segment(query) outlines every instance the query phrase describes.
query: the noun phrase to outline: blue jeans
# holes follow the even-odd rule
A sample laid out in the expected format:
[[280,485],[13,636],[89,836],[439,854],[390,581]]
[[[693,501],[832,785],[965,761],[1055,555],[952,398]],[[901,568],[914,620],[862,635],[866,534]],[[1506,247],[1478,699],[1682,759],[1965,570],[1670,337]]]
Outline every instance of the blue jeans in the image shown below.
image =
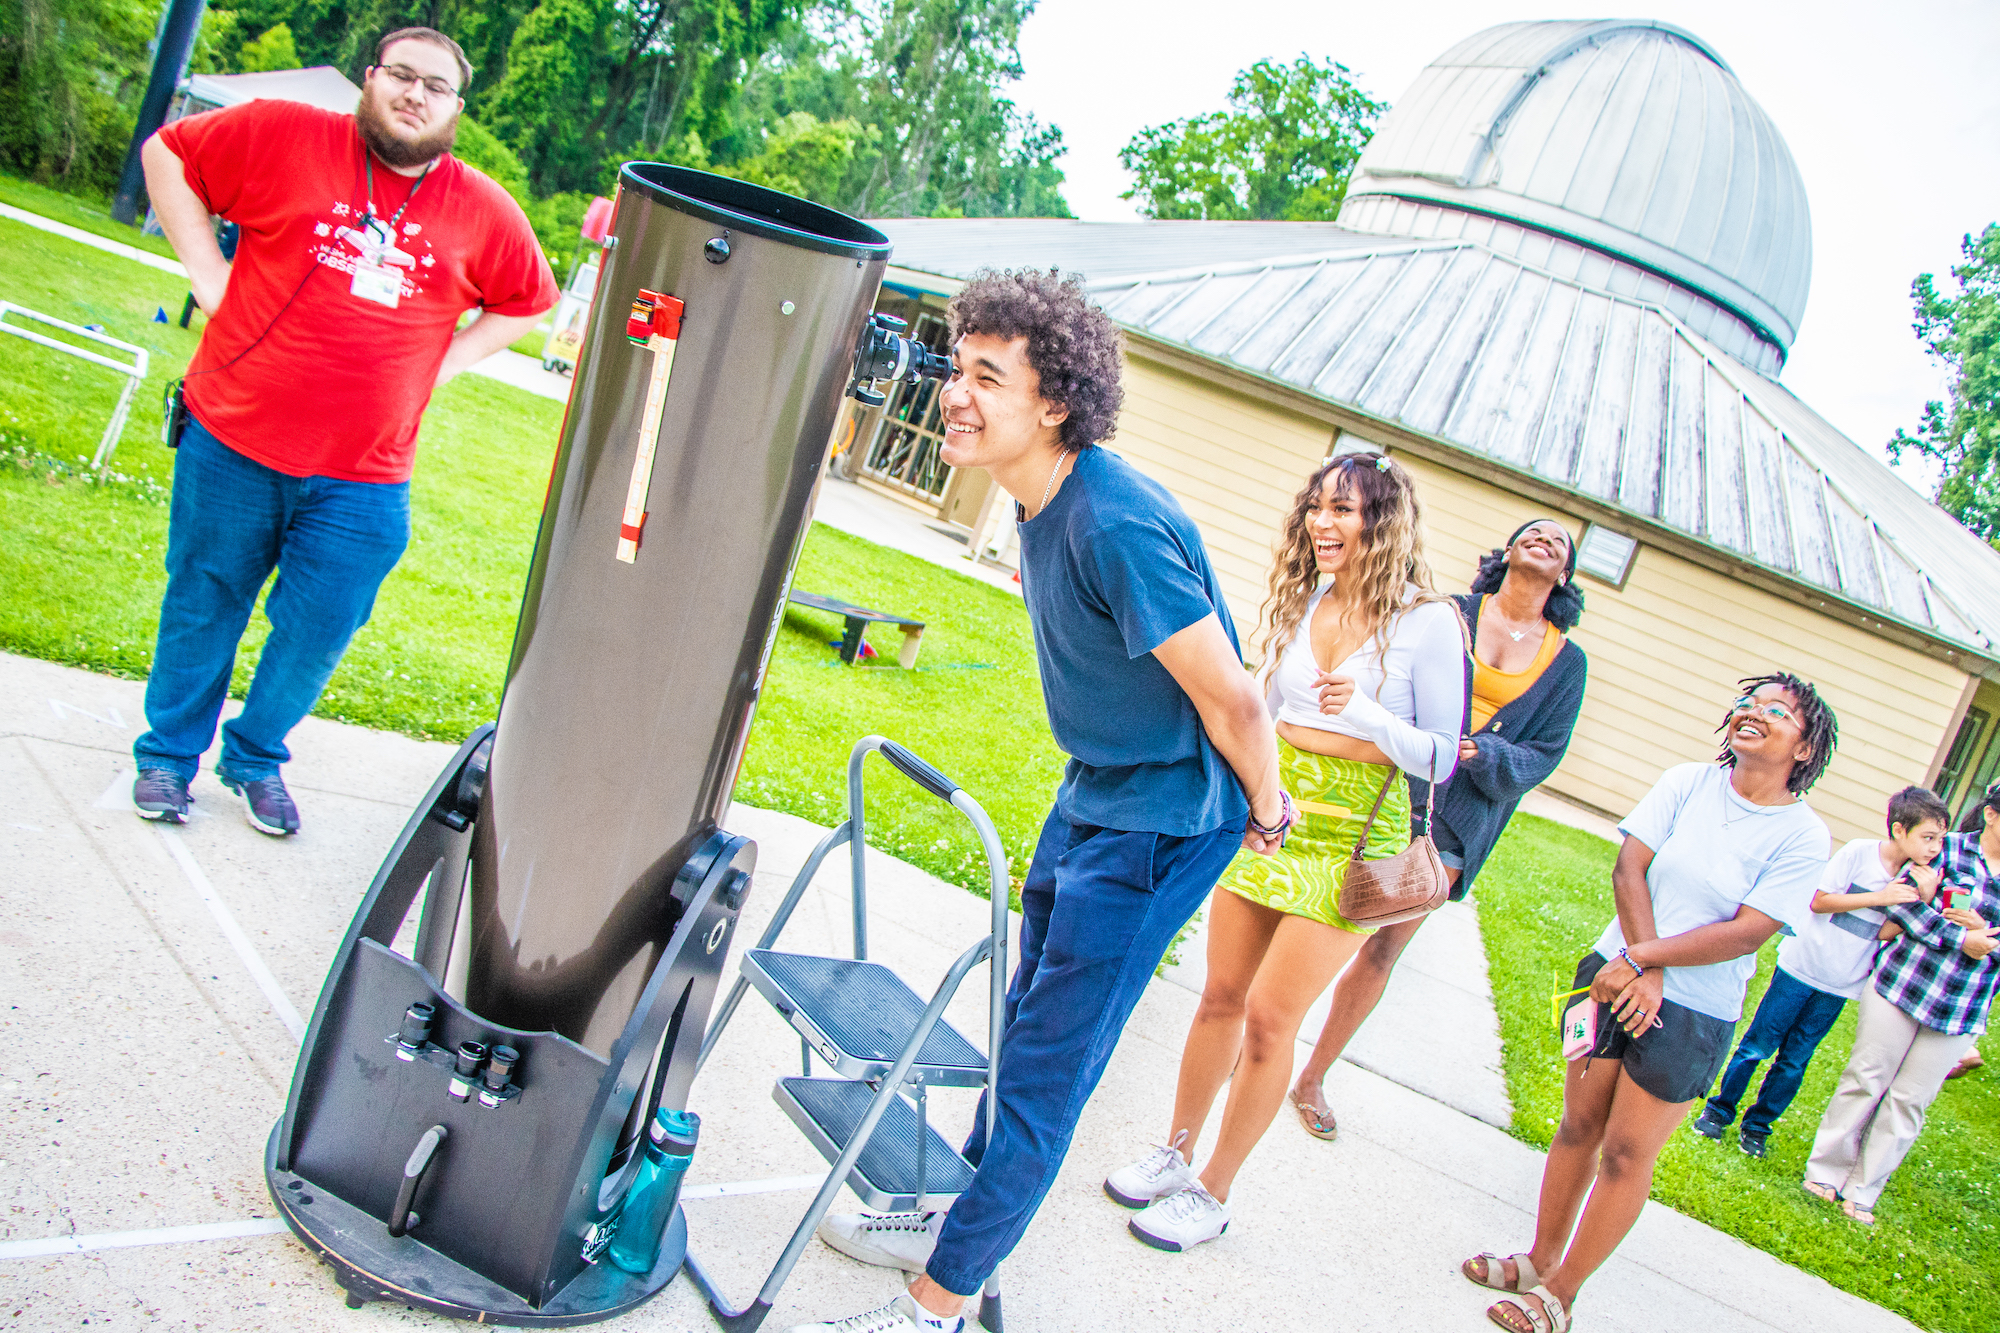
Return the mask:
[[1019,1241],[1062,1165],[1077,1122],[1165,948],[1209,893],[1242,842],[1240,826],[1184,837],[1073,825],[1053,810],[1046,820],[1022,890],[1020,961],[1009,988],[997,1085],[998,1115],[993,1142],[984,1143],[985,1099],[965,1155],[979,1167],[971,1184],[951,1207],[926,1269],[930,1278],[951,1293],[973,1295]]
[[289,476],[236,453],[190,418],[176,457],[166,557],[168,576],[145,707],[150,728],[133,746],[139,768],[166,768],[191,781],[211,741],[229,687],[235,655],[259,592],[274,567],[279,573],[264,606],[271,625],[243,711],[225,726],[219,774],[241,782],[269,778],[291,757],[284,738],[315,704],[355,632],[369,619],[377,589],[405,550],[409,535],[409,485]]
[[1763,1082],[1756,1102],[1744,1116],[1740,1132],[1754,1137],[1768,1135],[1776,1119],[1788,1108],[1798,1092],[1808,1062],[1846,1004],[1845,999],[1802,982],[1780,967],[1775,972],[1750,1026],[1726,1068],[1716,1093],[1707,1100],[1707,1111],[1727,1125],[1733,1118],[1760,1061],[1777,1056]]

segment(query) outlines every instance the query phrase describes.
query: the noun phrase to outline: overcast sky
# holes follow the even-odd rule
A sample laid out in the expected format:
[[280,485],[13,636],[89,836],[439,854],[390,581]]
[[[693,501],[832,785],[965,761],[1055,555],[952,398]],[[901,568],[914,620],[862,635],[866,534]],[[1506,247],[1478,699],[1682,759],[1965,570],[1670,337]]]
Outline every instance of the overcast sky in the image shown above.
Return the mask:
[[[1814,221],[1813,283],[1799,338],[1782,378],[1787,386],[1859,443],[1875,449],[1900,426],[1914,429],[1923,401],[1943,395],[1943,378],[1923,354],[1911,330],[1909,284],[1920,271],[1946,275],[1963,236],[2000,216],[2000,0],[1902,0],[1894,5],[1837,0],[1655,0],[1630,11],[1692,30],[1719,52],[1784,135],[1803,174]],[[1117,150],[1144,127],[1222,108],[1234,73],[1262,58],[1331,57],[1350,67],[1362,88],[1393,103],[1427,63],[1466,35],[1507,20],[1575,17],[1570,5],[1547,11],[1457,0],[1304,6],[1259,0],[1156,0],[1140,5],[1103,0],[1042,0],[1021,34],[1025,77],[1012,91],[1019,106],[1061,127],[1068,145],[1066,196],[1074,213],[1088,220],[1131,220]]]

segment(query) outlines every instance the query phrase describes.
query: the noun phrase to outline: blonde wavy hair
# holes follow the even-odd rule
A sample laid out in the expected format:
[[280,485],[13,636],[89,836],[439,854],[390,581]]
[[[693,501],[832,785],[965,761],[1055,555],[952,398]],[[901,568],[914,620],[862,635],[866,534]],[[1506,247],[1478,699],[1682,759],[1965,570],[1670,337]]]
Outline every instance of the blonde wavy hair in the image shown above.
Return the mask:
[[[1386,653],[1389,629],[1404,612],[1426,603],[1450,601],[1436,590],[1422,544],[1422,505],[1409,473],[1385,454],[1369,451],[1344,454],[1329,460],[1308,477],[1294,499],[1279,540],[1262,610],[1263,674],[1272,671],[1297,634],[1307,605],[1320,581],[1308,520],[1329,478],[1339,477],[1334,495],[1358,498],[1363,522],[1359,548],[1349,554],[1340,578],[1353,589],[1350,615],[1360,616],[1363,640],[1376,639],[1380,653]],[[1415,596],[1405,601],[1408,586],[1418,589]]]

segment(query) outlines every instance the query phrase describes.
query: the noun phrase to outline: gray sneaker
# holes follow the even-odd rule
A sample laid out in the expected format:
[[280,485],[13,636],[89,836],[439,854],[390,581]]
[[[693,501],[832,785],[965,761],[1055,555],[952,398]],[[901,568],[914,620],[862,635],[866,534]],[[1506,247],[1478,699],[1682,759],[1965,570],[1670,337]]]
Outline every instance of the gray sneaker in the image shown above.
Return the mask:
[[178,824],[186,822],[193,799],[188,791],[188,782],[177,773],[163,768],[145,768],[138,772],[132,791],[133,806],[140,817],[150,820]]
[[246,818],[252,827],[272,836],[286,836],[296,833],[300,827],[298,811],[281,778],[275,775],[265,779],[242,781],[217,774],[226,789],[243,797],[246,803]]

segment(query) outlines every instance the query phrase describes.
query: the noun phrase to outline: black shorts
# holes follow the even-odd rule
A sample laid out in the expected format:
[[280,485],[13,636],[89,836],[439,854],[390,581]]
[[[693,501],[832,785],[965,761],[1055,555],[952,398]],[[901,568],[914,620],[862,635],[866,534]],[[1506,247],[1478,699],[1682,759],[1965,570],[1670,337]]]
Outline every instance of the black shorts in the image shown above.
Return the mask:
[[[1663,999],[1658,1015],[1661,1027],[1650,1027],[1634,1038],[1614,1020],[1610,1004],[1597,1005],[1596,1040],[1589,1058],[1617,1059],[1634,1082],[1648,1093],[1670,1103],[1690,1102],[1709,1094],[1728,1055],[1735,1030],[1735,1024]],[[1578,963],[1573,987],[1588,987],[1607,960],[1593,951]]]

